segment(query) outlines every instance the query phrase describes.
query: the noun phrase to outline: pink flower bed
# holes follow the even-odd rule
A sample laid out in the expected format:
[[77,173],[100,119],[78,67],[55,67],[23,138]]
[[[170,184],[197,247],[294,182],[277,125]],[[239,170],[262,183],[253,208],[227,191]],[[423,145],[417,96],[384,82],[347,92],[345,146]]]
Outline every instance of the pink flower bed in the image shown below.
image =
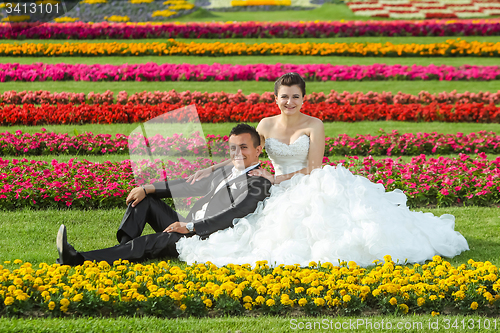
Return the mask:
[[[98,208],[125,207],[125,199],[131,189],[136,185],[132,171],[130,160],[115,162],[94,163],[85,160],[76,162],[72,159],[67,163],[61,163],[54,160],[50,163],[42,161],[27,160],[26,158],[9,160],[0,158],[0,208],[9,210],[26,207],[43,208],[49,207],[86,209]],[[165,179],[161,177],[175,178],[184,177],[196,170],[207,167],[212,164],[208,159],[199,159],[193,163],[181,158],[177,164],[169,165],[169,169],[165,172],[157,168],[158,164],[141,161],[141,170],[150,170],[150,174],[155,175],[151,181]]]
[[25,23],[19,24],[26,28],[12,29],[10,23],[0,23],[0,38],[14,39],[130,39],[165,38],[212,38],[216,39],[227,38],[312,38],[339,37],[372,36],[469,36],[500,35],[499,19],[452,20],[443,19],[416,21],[378,21],[318,22],[202,22],[176,23],[135,24],[125,23],[47,23],[40,25]]
[[21,81],[25,82],[46,81],[151,81],[273,81],[287,72],[296,72],[303,76],[307,81],[350,81],[367,80],[380,81],[393,79],[404,80],[444,80],[448,81],[463,80],[489,81],[500,79],[500,66],[487,66],[465,65],[457,67],[444,65],[437,66],[432,64],[428,66],[387,65],[383,64],[347,66],[343,65],[317,64],[295,65],[291,64],[253,64],[247,65],[215,64],[158,64],[153,62],[144,64],[105,65],[99,64],[53,64],[37,63],[24,65],[15,63],[0,64],[0,82]]
[[[0,154],[4,156],[9,155],[22,156],[35,155],[90,155],[121,154],[148,155],[144,144],[144,137],[136,132],[131,137],[124,134],[116,134],[114,139],[111,134],[100,134],[94,135],[90,132],[73,136],[66,133],[47,132],[43,127],[41,133],[29,134],[19,130],[14,133],[6,132],[0,133]],[[210,154],[220,155],[228,150],[228,136],[207,135],[205,140],[198,135],[188,138],[178,135],[171,137],[164,137],[158,134],[147,138],[153,155],[174,156],[210,156],[206,144],[210,144]]]
[[[70,103],[77,104],[96,104],[111,103],[125,104],[129,103],[154,105],[162,103],[176,104],[180,103],[185,105],[194,104],[217,103],[248,103],[252,104],[263,103],[274,103],[274,93],[266,92],[262,94],[253,93],[246,95],[240,90],[235,94],[222,92],[204,93],[196,91],[192,92],[188,91],[181,92],[171,91],[140,92],[130,95],[125,91],[119,92],[115,101],[113,92],[108,90],[104,93],[96,93],[92,92],[88,94],[67,92],[55,93],[47,91],[42,90],[38,91],[6,91],[0,95],[0,103],[13,104],[66,104]],[[371,92],[365,93],[357,91],[352,93],[345,91],[341,93],[333,90],[329,94],[315,93],[307,94],[304,99],[310,103],[318,103],[323,102],[341,104],[378,104],[382,103],[391,104],[415,104],[446,103],[450,104],[461,103],[475,103],[500,104],[500,90],[496,92],[484,92],[472,93],[467,91],[463,93],[457,93],[456,91],[433,94],[423,90],[417,95],[408,94],[400,92],[394,94],[390,92]]]
[[[467,153],[477,153],[482,152],[500,154],[500,136],[492,132],[482,131],[465,135],[461,133],[454,134],[426,133],[407,133],[401,134],[396,131],[389,133],[382,132],[378,135],[359,135],[352,137],[345,134],[326,138],[325,156],[362,155],[403,155]],[[101,134],[95,135],[88,133],[72,136],[52,132],[48,133],[42,128],[42,133],[29,134],[23,133],[19,130],[14,133],[5,132],[0,134],[0,154],[4,156],[11,155],[17,156],[44,155],[50,154],[59,155],[79,155],[129,154],[129,136],[117,133],[115,139],[108,134]],[[152,154],[166,156],[208,156],[207,142],[212,154],[220,156],[226,153],[228,148],[228,136],[208,135],[204,139],[199,136],[187,139],[181,136],[169,137],[156,135],[148,138]],[[142,135],[134,135],[130,149],[133,155],[147,155],[144,145],[139,143],[144,142]],[[263,158],[267,157],[264,150]]]
[[[125,199],[129,191],[135,186],[130,161],[97,163],[86,161],[76,162],[72,159],[67,163],[60,163],[54,160],[50,163],[16,159],[10,160],[0,158],[0,208],[9,210],[27,207],[42,208],[57,207],[62,208],[66,207],[79,209],[121,207],[125,207]],[[409,207],[419,207],[433,205],[445,206],[458,205],[472,205],[487,206],[500,204],[500,157],[488,162],[486,154],[480,153],[475,158],[462,154],[457,158],[429,158],[424,155],[412,158],[411,162],[405,163],[389,158],[377,160],[370,156],[361,160],[356,156],[332,162],[325,156],[324,164],[336,165],[341,162],[354,173],[365,176],[372,181],[383,184],[387,190],[401,189],[407,194]],[[144,167],[150,168],[150,172],[160,178],[162,174],[168,177],[184,177],[198,169],[210,165],[210,161],[206,159],[192,163],[180,158],[179,163],[169,166],[168,174],[156,167],[160,164],[144,163]],[[263,166],[273,172],[270,162],[266,161]]]

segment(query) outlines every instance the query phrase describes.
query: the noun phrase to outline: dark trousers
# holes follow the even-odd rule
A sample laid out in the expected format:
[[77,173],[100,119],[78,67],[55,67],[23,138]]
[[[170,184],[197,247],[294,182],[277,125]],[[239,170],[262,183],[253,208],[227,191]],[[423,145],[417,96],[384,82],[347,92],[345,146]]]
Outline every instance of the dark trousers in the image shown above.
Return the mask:
[[[153,259],[166,257],[175,258],[179,255],[176,249],[176,242],[185,235],[177,233],[169,233],[163,232],[169,225],[177,221],[185,221],[185,218],[176,212],[169,206],[160,199],[154,197],[148,196],[135,207],[129,205],[117,232],[117,239],[120,243],[123,237],[131,238],[131,240],[116,246],[104,249],[85,252],[79,252],[84,260],[97,261],[105,261],[112,265],[114,261],[119,259],[137,262]],[[147,222],[156,233],[148,235],[142,236],[141,235]]]

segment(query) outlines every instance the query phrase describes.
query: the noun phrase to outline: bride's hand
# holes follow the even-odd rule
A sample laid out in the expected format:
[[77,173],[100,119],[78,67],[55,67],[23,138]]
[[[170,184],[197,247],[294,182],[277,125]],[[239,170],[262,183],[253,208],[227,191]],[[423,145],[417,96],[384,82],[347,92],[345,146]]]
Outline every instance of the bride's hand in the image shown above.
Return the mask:
[[249,170],[249,175],[252,176],[259,176],[263,177],[267,179],[273,184],[274,184],[274,175],[273,175],[266,170],[262,168],[258,169],[254,169],[250,171]]
[[193,184],[197,181],[209,176],[210,175],[212,171],[211,168],[207,168],[205,169],[199,170],[194,174],[188,177],[186,181],[188,183]]

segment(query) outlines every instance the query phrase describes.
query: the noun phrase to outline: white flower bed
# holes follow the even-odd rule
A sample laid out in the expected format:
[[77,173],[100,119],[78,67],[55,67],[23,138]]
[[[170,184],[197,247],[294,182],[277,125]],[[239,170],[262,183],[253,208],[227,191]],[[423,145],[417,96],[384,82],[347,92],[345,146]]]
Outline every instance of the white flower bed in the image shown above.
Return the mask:
[[401,19],[449,18],[473,18],[500,15],[500,2],[495,2],[472,0],[417,0],[413,1],[405,0],[372,0],[368,1],[355,1],[347,2],[347,6],[351,9],[356,16],[377,17],[385,17]]

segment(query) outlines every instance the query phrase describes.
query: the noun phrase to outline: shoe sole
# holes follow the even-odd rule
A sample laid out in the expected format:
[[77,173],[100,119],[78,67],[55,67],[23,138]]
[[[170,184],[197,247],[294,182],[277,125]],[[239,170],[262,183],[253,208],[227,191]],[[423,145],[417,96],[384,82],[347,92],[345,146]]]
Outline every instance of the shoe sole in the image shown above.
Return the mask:
[[59,260],[61,263],[62,264],[64,263],[63,258],[63,246],[66,242],[67,240],[67,236],[66,229],[65,225],[61,225],[58,232],[56,240],[56,244],[59,256]]

